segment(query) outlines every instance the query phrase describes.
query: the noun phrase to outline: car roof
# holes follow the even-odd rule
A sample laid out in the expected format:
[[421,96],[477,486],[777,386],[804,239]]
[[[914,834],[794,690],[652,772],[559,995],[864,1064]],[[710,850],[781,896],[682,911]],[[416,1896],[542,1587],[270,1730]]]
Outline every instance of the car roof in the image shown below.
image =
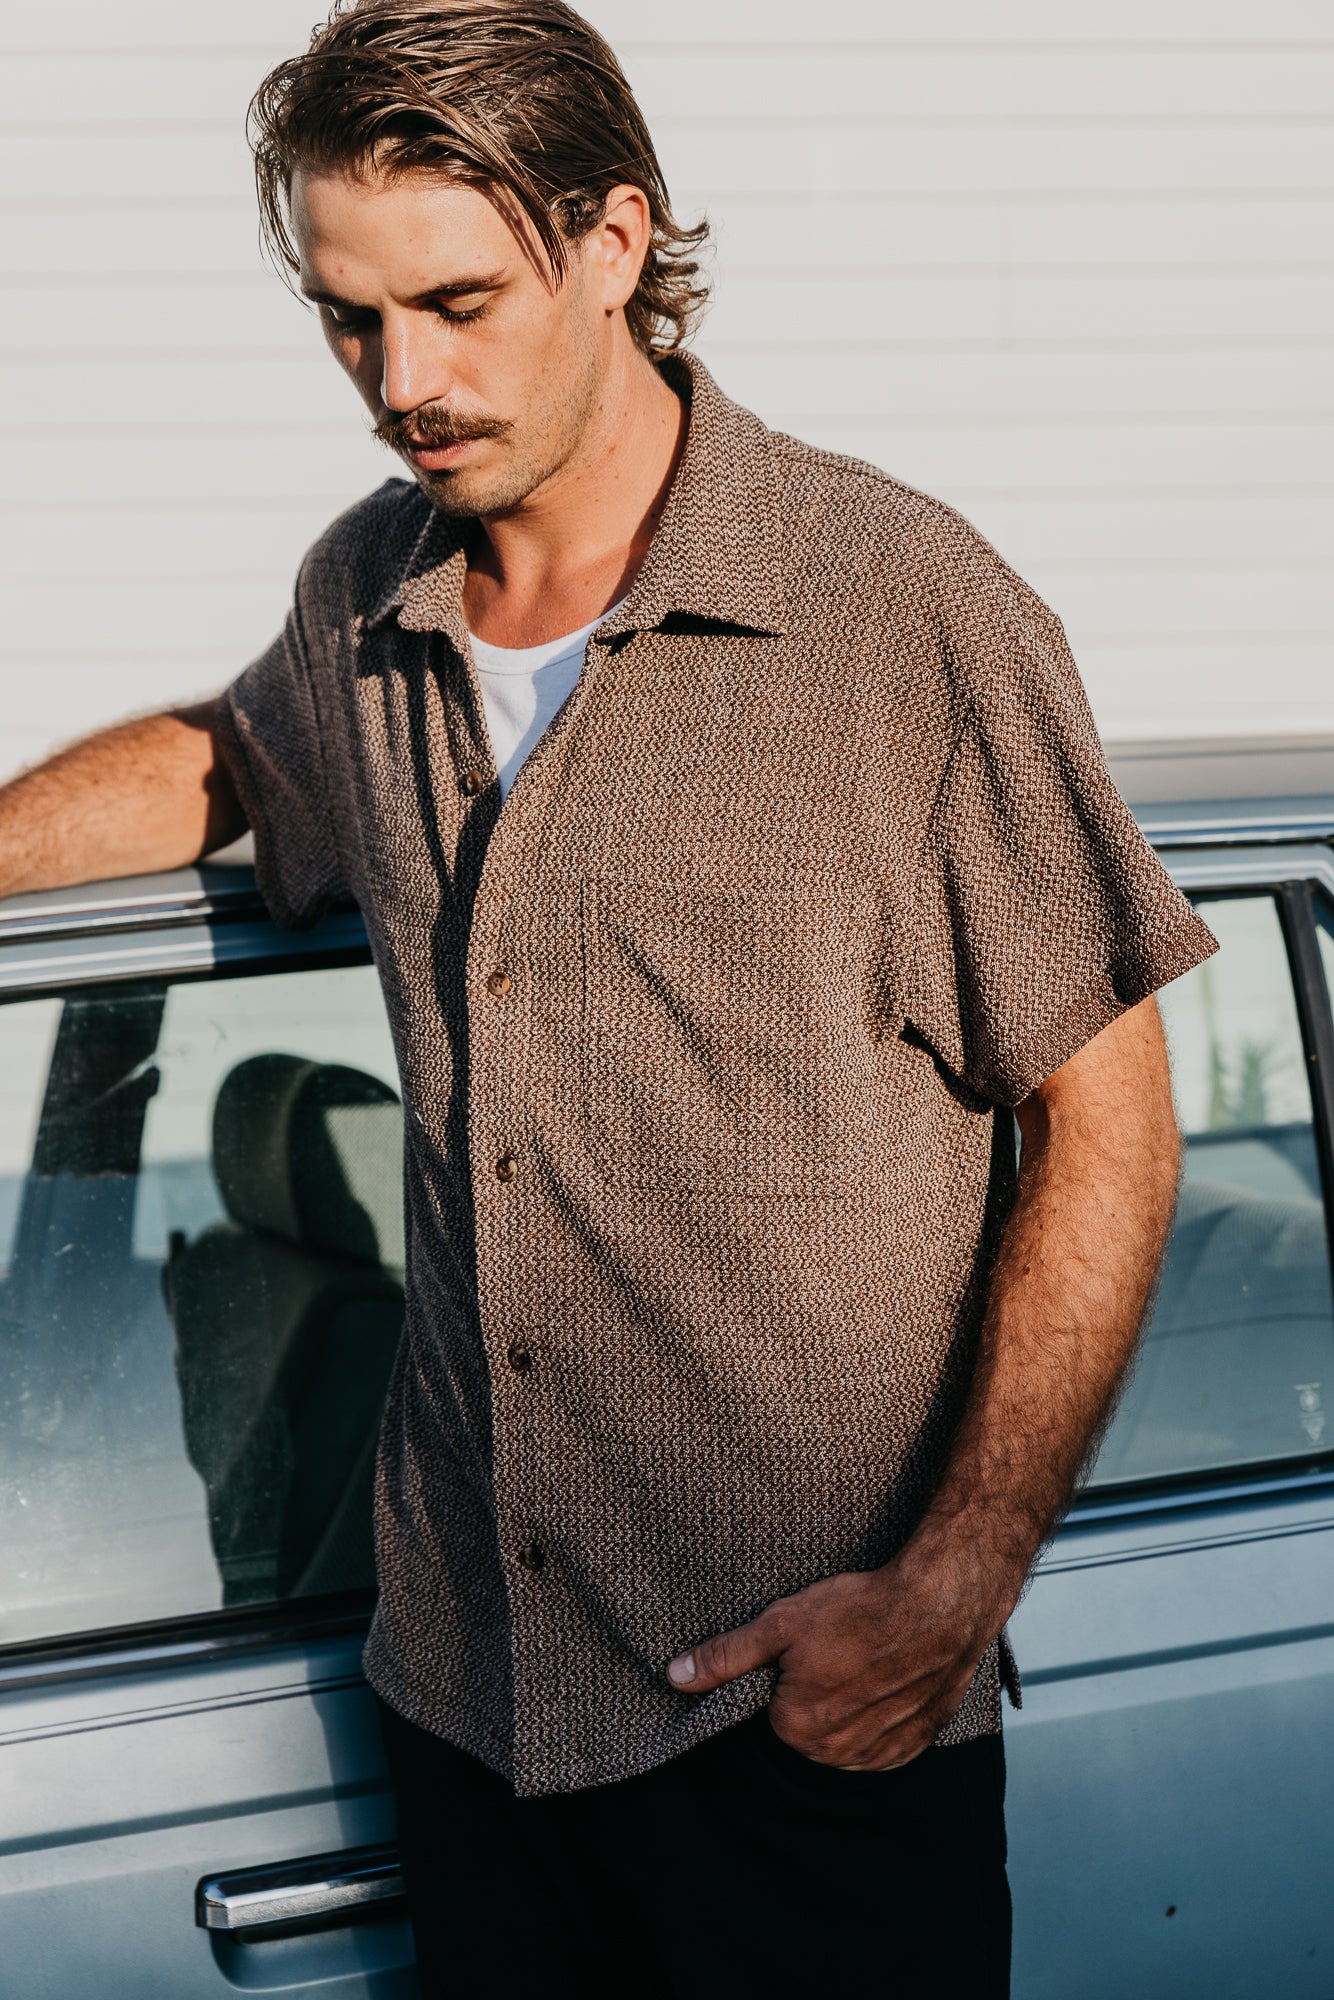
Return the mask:
[[1254,739],[1203,738],[1108,742],[1107,757],[1113,776],[1148,836],[1161,845],[1226,844],[1247,840],[1334,839],[1334,737],[1296,736]]
[[[1334,839],[1334,736],[1253,740],[1201,739],[1109,742],[1106,753],[1114,777],[1148,836],[1161,846],[1241,844],[1250,841]],[[118,928],[130,922],[150,925],[259,908],[249,837],[198,867],[108,881],[0,899],[0,935],[10,938],[74,929]]]

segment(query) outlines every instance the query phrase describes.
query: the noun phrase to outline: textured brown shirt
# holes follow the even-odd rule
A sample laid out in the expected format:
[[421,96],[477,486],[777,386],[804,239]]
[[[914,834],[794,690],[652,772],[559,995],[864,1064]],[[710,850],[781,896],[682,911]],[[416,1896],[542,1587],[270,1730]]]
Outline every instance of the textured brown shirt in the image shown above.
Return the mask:
[[[376,1482],[380,1604],[365,1652],[368,1678],[393,1706],[536,1793],[611,1781],[654,1765],[766,1703],[767,1672],[695,1698],[668,1685],[668,1659],[826,1573],[882,1564],[908,1537],[938,1479],[972,1367],[990,1264],[1014,1189],[1011,1107],[1129,1005],[1208,955],[1213,941],[1145,844],[1109,778],[1059,622],[962,518],[873,468],[771,433],[691,360],[673,378],[692,403],[687,446],[655,540],[626,601],[591,637],[578,686],[501,804],[462,609],[462,537],[409,482],[391,481],[330,528],[305,561],[284,636],[230,688],[227,754],[256,836],[260,884],[278,921],[299,926],[349,891],[364,912],[396,1041],[407,1118],[408,1320],[388,1399]],[[998,1649],[993,1645],[944,1742],[999,1727]]]

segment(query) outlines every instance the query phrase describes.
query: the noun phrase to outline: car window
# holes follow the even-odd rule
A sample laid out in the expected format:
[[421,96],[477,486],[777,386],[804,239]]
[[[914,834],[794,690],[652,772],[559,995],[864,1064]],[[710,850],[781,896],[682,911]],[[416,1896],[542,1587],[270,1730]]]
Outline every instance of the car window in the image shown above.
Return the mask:
[[1160,994],[1186,1148],[1181,1198],[1157,1303],[1132,1375],[1088,1483],[1092,1487],[1309,1457],[1334,1447],[1334,1323],[1328,1234],[1306,1061],[1284,936],[1275,898],[1265,893],[1202,900],[1201,911],[1219,939],[1220,952]]
[[1334,995],[1334,914],[1322,899],[1316,902],[1317,932],[1320,954],[1324,970],[1327,990],[1330,995]]
[[370,1492],[376,1431],[403,1318],[402,1122],[393,1055],[374,969],[356,966],[196,981],[120,983],[0,1006],[0,1241],[6,1249],[0,1292],[0,1642],[24,1641],[371,1586]]
[[62,1001],[44,998],[12,1010],[12,1030],[4,1042],[4,1060],[0,1067],[0,1271],[7,1274],[12,1258],[21,1191],[33,1151],[54,1038],[61,1017]]

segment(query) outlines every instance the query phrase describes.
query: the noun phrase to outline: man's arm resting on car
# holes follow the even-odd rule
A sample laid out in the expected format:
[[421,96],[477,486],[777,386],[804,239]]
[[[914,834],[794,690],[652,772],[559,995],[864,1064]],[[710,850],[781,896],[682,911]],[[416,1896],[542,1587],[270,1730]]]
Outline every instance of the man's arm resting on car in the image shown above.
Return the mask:
[[0,896],[186,866],[241,836],[247,825],[216,736],[218,700],[125,722],[78,741],[0,788]]
[[1036,1090],[1016,1111],[1023,1141],[1018,1194],[993,1277],[976,1373],[941,1484],[916,1532],[896,1558],[879,1570],[833,1576],[774,1604],[749,1624],[697,1646],[668,1669],[674,1685],[701,1694],[769,1662],[781,1668],[769,1715],[780,1737],[819,1761],[857,1769],[884,1769],[907,1762],[928,1746],[960,1704],[983,1653],[1018,1601],[1033,1562],[1062,1512],[1103,1428],[1142,1324],[1174,1210],[1181,1152],[1157,1003],[1150,998],[1126,1012]]

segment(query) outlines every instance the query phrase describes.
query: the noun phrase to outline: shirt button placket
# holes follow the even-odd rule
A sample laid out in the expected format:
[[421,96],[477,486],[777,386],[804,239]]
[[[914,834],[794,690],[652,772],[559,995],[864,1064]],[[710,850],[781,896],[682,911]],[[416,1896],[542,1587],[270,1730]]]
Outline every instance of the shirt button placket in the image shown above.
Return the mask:
[[[521,1569],[530,1576],[537,1576],[546,1567],[547,1555],[544,1545],[530,1534],[516,1547],[516,1559]],[[507,1364],[514,1375],[527,1376],[534,1370],[536,1358],[526,1339],[521,1337],[511,1340],[506,1351]],[[496,1002],[506,1001],[513,995],[515,982],[513,976],[502,964],[494,964],[484,981],[487,994]],[[511,1187],[519,1178],[520,1162],[514,1150],[505,1149],[495,1160],[494,1170],[497,1181],[504,1187]],[[482,790],[481,774],[470,771],[464,774],[464,791]],[[507,1065],[497,1064],[497,1074],[506,1074]],[[471,781],[475,779],[479,780],[475,788]]]
[[[530,1372],[534,1365],[534,1355],[524,1340],[515,1340],[508,1347],[507,1356],[511,1369],[521,1375]],[[511,975],[501,967],[490,972],[486,982],[488,992],[497,999],[504,999],[512,992],[513,982]],[[514,1178],[517,1171],[517,1162],[509,1154],[497,1163],[497,1175],[503,1181]]]
[[[505,999],[512,993],[513,981],[511,974],[502,967],[497,967],[488,974],[485,982],[488,993],[496,999]],[[497,1179],[504,1184],[510,1184],[518,1177],[519,1163],[514,1154],[508,1150],[497,1158],[495,1169]]]

